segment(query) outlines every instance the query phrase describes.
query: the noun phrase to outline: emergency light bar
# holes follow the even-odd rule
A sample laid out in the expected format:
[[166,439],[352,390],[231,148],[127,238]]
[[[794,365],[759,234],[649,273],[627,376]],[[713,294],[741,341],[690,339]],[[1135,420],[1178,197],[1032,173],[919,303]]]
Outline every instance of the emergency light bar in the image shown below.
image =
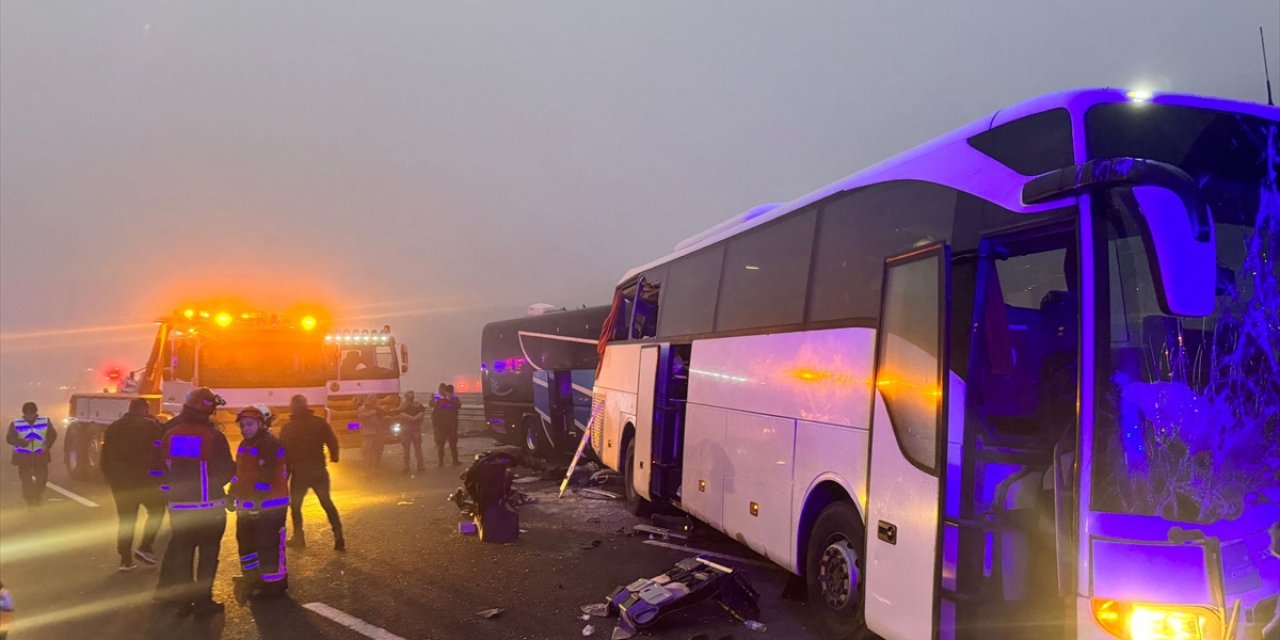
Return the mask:
[[376,332],[368,330],[350,330],[326,335],[324,339],[325,343],[330,344],[365,345],[386,345],[391,343],[392,339],[391,335],[386,332]]

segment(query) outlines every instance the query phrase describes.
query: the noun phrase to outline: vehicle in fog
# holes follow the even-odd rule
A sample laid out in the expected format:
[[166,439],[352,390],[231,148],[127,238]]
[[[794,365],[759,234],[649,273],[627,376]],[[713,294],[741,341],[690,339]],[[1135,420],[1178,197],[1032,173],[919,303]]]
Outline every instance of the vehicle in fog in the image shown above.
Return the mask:
[[1280,519],[1280,377],[1275,354],[1280,341],[1280,194],[1280,108],[1197,97],[1085,89],[1020,103],[787,204],[758,207],[677,245],[673,253],[625,273],[617,288],[594,396],[592,443],[602,462],[625,475],[627,503],[640,513],[656,502],[677,506],[804,578],[828,637],[851,637],[865,627],[887,640],[943,638],[1259,638],[1280,585],[1280,561],[1265,553],[1268,526]]
[[399,404],[400,376],[407,371],[408,348],[396,342],[388,327],[381,331],[351,331],[326,334],[324,323],[317,315],[301,314],[295,317],[251,311],[210,311],[188,308],[156,321],[157,329],[149,358],[138,376],[115,392],[72,394],[66,428],[65,458],[73,478],[84,479],[96,477],[102,434],[106,426],[124,414],[131,398],[143,397],[149,400],[152,413],[164,419],[178,414],[188,392],[203,385],[212,388],[228,402],[214,413],[214,422],[234,440],[238,438],[234,413],[248,404],[266,403],[278,416],[287,415],[290,397],[302,394],[313,408],[333,421],[346,447],[359,437],[359,422],[351,422],[353,397],[373,394],[389,410]]
[[481,382],[486,424],[496,439],[511,444],[519,444],[538,454],[573,451],[586,427],[590,410],[590,393],[598,361],[597,345],[605,319],[611,308],[607,305],[568,310],[553,310],[535,304],[529,316],[489,323],[483,328],[481,342]]

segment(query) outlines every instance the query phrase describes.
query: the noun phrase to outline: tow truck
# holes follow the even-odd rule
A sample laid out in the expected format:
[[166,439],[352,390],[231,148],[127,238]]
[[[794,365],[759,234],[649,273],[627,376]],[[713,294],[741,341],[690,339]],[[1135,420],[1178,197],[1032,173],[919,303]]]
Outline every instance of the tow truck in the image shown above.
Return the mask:
[[343,422],[355,413],[350,406],[355,395],[375,394],[382,406],[393,407],[399,402],[400,375],[407,372],[408,349],[391,335],[390,328],[332,333],[318,312],[292,316],[254,311],[206,310],[189,307],[156,321],[157,330],[146,365],[113,392],[72,394],[65,429],[64,458],[73,480],[90,480],[100,477],[99,458],[105,427],[125,414],[134,397],[147,399],[151,413],[163,421],[179,413],[188,391],[201,386],[210,387],[228,402],[213,415],[214,424],[234,443],[240,437],[234,425],[236,411],[247,404],[264,403],[278,416],[287,416],[290,397],[301,394],[312,408],[332,421],[343,447],[359,446],[360,424]]

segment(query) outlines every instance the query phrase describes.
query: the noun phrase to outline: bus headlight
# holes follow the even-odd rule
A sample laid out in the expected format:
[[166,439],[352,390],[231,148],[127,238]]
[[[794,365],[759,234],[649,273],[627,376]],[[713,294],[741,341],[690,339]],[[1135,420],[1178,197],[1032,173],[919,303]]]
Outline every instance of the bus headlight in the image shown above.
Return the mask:
[[1123,640],[1221,640],[1221,618],[1211,608],[1198,606],[1158,605],[1122,602],[1108,599],[1094,598],[1092,604],[1095,619],[1110,635]]

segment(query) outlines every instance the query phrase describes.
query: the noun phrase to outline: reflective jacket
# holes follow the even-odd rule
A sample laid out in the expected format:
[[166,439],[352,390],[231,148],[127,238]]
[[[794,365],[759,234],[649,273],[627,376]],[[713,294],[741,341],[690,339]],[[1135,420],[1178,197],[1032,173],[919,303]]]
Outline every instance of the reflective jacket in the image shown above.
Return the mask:
[[289,502],[288,477],[285,448],[278,438],[263,429],[251,439],[242,442],[239,447],[236,460],[236,473],[231,482],[230,494],[238,509],[249,511],[287,506]]
[[225,486],[234,475],[235,466],[226,437],[214,428],[205,415],[185,412],[166,425],[166,430],[161,442],[161,448],[165,458],[165,474],[160,487],[166,494],[166,501],[171,509],[190,509],[223,508],[225,504]]
[[50,451],[57,438],[56,428],[50,422],[48,418],[39,417],[34,422],[29,423],[23,418],[17,419],[10,424],[6,437],[6,442],[14,447],[11,461],[16,465],[25,460],[41,460],[47,463],[51,458]]

